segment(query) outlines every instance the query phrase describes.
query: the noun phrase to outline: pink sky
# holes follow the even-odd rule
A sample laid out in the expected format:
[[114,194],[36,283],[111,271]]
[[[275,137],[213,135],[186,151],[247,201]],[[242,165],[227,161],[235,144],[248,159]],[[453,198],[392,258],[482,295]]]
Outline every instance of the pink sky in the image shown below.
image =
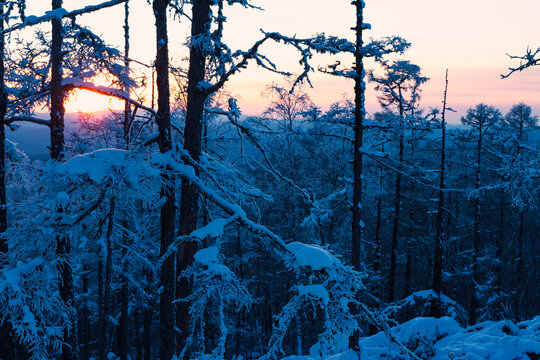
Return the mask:
[[[504,112],[514,103],[524,101],[532,106],[537,114],[540,110],[540,67],[531,69],[502,81],[499,75],[513,64],[505,53],[521,54],[529,44],[531,48],[540,45],[540,23],[537,19],[540,9],[540,0],[522,0],[511,2],[500,0],[366,0],[365,20],[372,25],[372,31],[367,32],[368,38],[399,34],[414,44],[406,54],[406,58],[421,66],[424,74],[432,79],[423,88],[423,107],[439,106],[442,95],[445,69],[450,68],[449,104],[461,112],[450,119],[456,122],[466,108],[480,102],[498,105]],[[240,9],[236,6],[225,13],[229,18],[226,30],[226,36],[231,47],[244,49],[260,37],[259,28],[271,31],[277,30],[288,35],[307,36],[319,32],[352,38],[351,26],[354,20],[354,9],[348,0],[261,0],[253,2],[267,10],[261,11]],[[260,95],[266,84],[279,78],[253,66],[229,83],[229,90],[238,97],[244,113],[256,113],[264,109],[265,103]],[[154,19],[146,0],[133,0],[132,5],[132,57],[147,62],[152,61],[155,50]],[[313,87],[309,92],[316,104],[324,108],[345,94],[352,95],[352,83],[322,74],[313,74]],[[122,6],[84,17],[83,22],[114,44],[122,45]],[[170,54],[178,60],[187,53],[184,44],[189,31],[188,22],[185,18],[180,22],[170,19]],[[280,67],[289,71],[299,71],[296,54],[279,46],[269,46],[265,51]],[[48,8],[50,2],[29,1],[28,14],[40,14]],[[70,9],[101,1],[65,0],[65,8]],[[377,109],[375,94],[368,90],[367,105],[369,112]],[[314,62],[324,64],[329,59],[316,57]]]

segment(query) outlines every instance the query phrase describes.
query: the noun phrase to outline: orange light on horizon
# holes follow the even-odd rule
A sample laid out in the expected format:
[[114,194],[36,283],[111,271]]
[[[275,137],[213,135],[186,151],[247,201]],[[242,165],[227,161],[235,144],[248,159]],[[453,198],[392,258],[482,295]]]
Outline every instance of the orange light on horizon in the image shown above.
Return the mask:
[[86,90],[77,89],[72,92],[65,104],[66,113],[74,113],[78,112],[91,113],[107,110],[120,110],[124,109],[124,102],[116,98],[99,94]]

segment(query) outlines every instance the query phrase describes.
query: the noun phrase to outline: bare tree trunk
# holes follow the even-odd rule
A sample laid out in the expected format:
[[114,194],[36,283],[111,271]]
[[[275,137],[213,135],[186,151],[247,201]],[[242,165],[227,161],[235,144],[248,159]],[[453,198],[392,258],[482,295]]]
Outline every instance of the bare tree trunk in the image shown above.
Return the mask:
[[[122,283],[120,291],[120,310],[121,310],[118,328],[117,339],[117,352],[121,360],[127,360],[128,354],[128,285],[126,276],[122,276]],[[129,69],[130,65],[129,56],[130,43],[129,20],[129,2],[124,2],[124,9],[125,16],[124,21],[124,37],[125,43],[124,49],[126,73],[126,78],[129,78]],[[130,137],[131,107],[129,102],[125,100],[124,119],[123,123],[125,147],[128,151],[130,147]],[[122,258],[126,257],[126,246],[128,246],[127,241],[125,241],[122,251]],[[129,94],[131,89],[127,85],[125,88],[126,93]],[[126,240],[126,236],[124,236],[124,240]]]
[[[382,256],[382,241],[381,237],[382,219],[382,195],[380,195],[377,200],[377,215],[375,233],[375,245],[373,263],[373,269],[376,279],[375,284],[372,289],[374,295],[378,301],[384,292],[380,287]],[[368,330],[368,335],[372,335],[376,334],[379,330],[376,325],[370,324]],[[382,174],[380,178],[382,184]]]
[[[117,352],[121,360],[127,360],[128,346],[128,292],[128,288],[127,279],[123,275],[122,283],[119,295],[120,305],[120,316],[118,325],[117,340]],[[124,248],[123,252],[123,257],[127,254]]]
[[495,273],[495,284],[494,288],[495,292],[499,299],[499,303],[497,305],[496,313],[494,314],[497,318],[502,319],[506,317],[503,300],[503,255],[504,233],[505,213],[504,209],[505,205],[505,195],[504,191],[500,191],[499,216],[499,229],[497,238],[495,246],[496,250],[494,271]]
[[[101,255],[101,249],[98,254],[99,258],[98,267],[98,316],[97,328],[99,332],[102,329],[104,320],[104,282],[103,259]],[[101,336],[98,333],[98,340],[97,338],[98,346],[98,354],[102,353],[102,347],[105,347],[105,343]]]
[[[125,39],[124,48],[124,63],[126,70],[126,78],[129,78],[130,74],[130,62],[129,58],[130,44],[130,38],[129,15],[129,1],[124,3],[124,11],[125,15],[124,22],[124,41]],[[124,138],[126,145],[126,149],[130,148],[129,144],[130,144],[131,107],[129,102],[125,101],[124,117],[123,126],[124,134]],[[130,92],[130,88],[128,84],[124,89],[129,97]]]
[[363,44],[362,32],[363,30],[363,11],[364,5],[362,1],[354,1],[351,3],[356,6],[357,21],[355,29],[356,36],[355,69],[355,107],[354,114],[355,118],[354,127],[354,149],[353,172],[354,176],[353,183],[353,204],[352,235],[352,240],[351,263],[356,270],[360,269],[360,249],[364,224],[362,218],[363,179],[363,139],[365,110],[364,106],[365,96],[364,70],[362,50]]
[[[375,252],[374,256],[373,269],[376,274],[379,274],[381,269],[382,247],[381,233],[382,221],[382,196],[379,196],[377,203],[377,215],[375,233]],[[378,292],[374,295],[378,296]]]
[[[7,95],[4,76],[5,76],[4,54],[5,48],[5,37],[2,33],[0,36],[0,271],[6,264],[8,259],[4,259],[8,254],[8,245],[6,236],[4,234],[8,227],[7,220],[6,178],[5,135],[5,129],[4,122],[7,110]],[[0,358],[5,359],[14,359],[14,347],[11,324],[5,320],[0,326],[0,354]],[[4,31],[4,11],[5,1],[0,1],[0,31]]]
[[[524,263],[524,225],[525,227],[524,218],[524,209],[520,207],[519,216],[519,227],[517,241],[517,247],[515,275],[516,285],[514,305],[515,315],[516,320],[521,320],[521,295],[524,285],[524,281],[526,278],[526,273]],[[523,124],[524,120],[521,113],[520,120],[518,138],[518,161],[522,163],[522,152],[523,130]]]
[[[394,204],[394,214],[392,235],[391,250],[390,272],[388,286],[388,302],[392,303],[395,299],[395,282],[397,266],[397,252],[399,229],[401,202],[402,165],[404,157],[404,114],[402,101],[399,102],[400,121],[399,150],[399,158],[398,171],[396,175],[395,195]],[[400,99],[401,97],[401,88],[400,90]]]
[[524,210],[520,208],[519,219],[519,225],[517,246],[516,275],[515,274],[516,284],[514,305],[515,311],[515,316],[516,320],[522,320],[521,303],[521,293],[523,289],[523,285],[526,278],[526,274],[524,262],[524,232],[525,234]]
[[103,285],[104,293],[102,300],[102,315],[99,328],[99,360],[106,360],[107,356],[107,339],[109,338],[108,329],[108,319],[110,314],[111,304],[111,290],[112,260],[112,232],[114,228],[114,221],[115,201],[113,197],[111,201],[110,210],[108,216],[108,226],[106,236],[106,249],[105,274]]
[[[355,74],[355,83],[354,90],[355,94],[354,127],[353,192],[352,226],[351,257],[351,263],[355,270],[360,270],[360,252],[364,223],[362,219],[363,197],[363,140],[365,109],[365,91],[363,55],[363,31],[364,27],[363,18],[363,12],[365,4],[363,0],[354,0],[350,3],[356,8],[356,25],[353,30],[355,31],[355,62],[354,66]],[[356,330],[349,339],[349,348],[357,350],[360,333]],[[356,313],[359,309],[350,309]]]
[[[4,233],[7,229],[7,210],[6,187],[6,167],[5,144],[6,139],[4,122],[7,111],[7,94],[4,76],[5,76],[4,52],[5,50],[5,36],[0,33],[0,118],[1,122],[0,131],[0,256],[4,256],[8,251],[8,247],[7,240]],[[4,31],[4,11],[5,1],[0,1],[0,31]],[[1,262],[3,258],[0,258],[0,265],[4,265]]]
[[[51,123],[50,127],[51,143],[50,152],[52,160],[61,161],[64,157],[64,112],[65,114],[64,101],[65,96],[62,84],[62,54],[63,32],[62,23],[60,19],[56,18],[51,21],[52,25],[51,42],[51,82],[50,113]],[[59,292],[62,299],[66,304],[73,305],[73,282],[71,269],[69,264],[70,244],[69,237],[65,234],[59,234],[56,238],[56,251],[57,255],[60,259],[58,267],[60,278]],[[76,343],[74,330],[65,327],[63,337],[62,353],[61,360],[70,360],[76,357],[75,351]],[[62,0],[52,0],[52,8],[53,10],[62,8]],[[63,209],[56,209],[60,212]]]
[[[153,308],[151,302],[144,305],[143,312],[143,342],[144,356],[144,360],[151,360],[151,331]],[[149,270],[145,270],[145,275],[149,285],[152,281],[152,272]]]
[[433,265],[433,277],[432,288],[437,296],[432,302],[430,311],[432,317],[442,317],[441,310],[440,297],[442,289],[442,276],[443,254],[443,244],[444,240],[443,227],[444,218],[443,214],[444,202],[445,177],[446,145],[446,127],[445,116],[447,100],[448,74],[448,70],[446,70],[445,86],[443,104],[441,129],[442,133],[440,173],[439,184],[439,193],[436,224],[436,232]]
[[[62,86],[62,54],[63,32],[62,21],[56,18],[51,20],[52,26],[51,55],[51,91],[50,110],[51,124],[50,128],[51,140],[51,158],[58,161],[62,160],[64,156],[64,115],[65,111],[64,104],[64,99],[65,95]],[[62,0],[52,0],[52,10],[62,8]]]
[[[159,138],[158,142],[161,154],[172,150],[172,144],[170,120],[169,60],[168,49],[167,12],[168,0],[153,0],[153,8],[155,17],[157,50],[155,64],[158,95],[158,109],[156,118],[159,131]],[[175,298],[175,282],[174,257],[170,256],[163,261],[160,278],[162,290],[160,297],[160,360],[169,360],[174,356],[175,342],[174,306],[173,302]],[[165,200],[161,207],[161,234],[160,255],[163,256],[175,239],[175,218],[176,214],[175,199],[175,189],[173,181],[165,171],[162,175],[163,183],[160,196]]]
[[[480,205],[478,193],[474,200],[474,229],[473,248],[472,271],[472,280],[473,286],[471,296],[469,311],[469,324],[475,324],[477,320],[478,302],[477,292],[479,291],[478,283],[479,279],[479,270],[478,257],[480,250]],[[476,181],[475,182],[475,188],[476,192],[480,188],[481,180],[481,163],[482,141],[482,124],[479,127],[479,136],[477,144],[477,160],[475,174]]]
[[135,335],[135,359],[138,360],[142,360],[143,358],[143,315],[140,310],[142,309],[138,308],[136,312],[134,317],[135,317],[134,331]]
[[[198,161],[201,153],[202,129],[202,123],[205,100],[207,95],[199,85],[205,79],[206,67],[206,55],[201,46],[191,46],[188,74],[188,92],[186,116],[184,135],[184,148],[193,160]],[[199,194],[196,188],[186,181],[182,181],[179,226],[179,236],[188,235],[197,228],[199,206]],[[193,39],[204,34],[209,30],[211,19],[210,0],[198,0],[193,2],[191,35]],[[179,357],[186,345],[186,341],[190,334],[190,316],[189,312],[190,302],[179,302],[177,307],[176,320],[176,325],[179,330],[176,352]],[[181,243],[178,253],[176,273],[177,277],[189,266],[193,263],[196,246],[194,242],[186,241]],[[178,283],[178,299],[184,299],[192,294],[192,280],[181,276]],[[184,359],[190,359],[190,350],[185,348]]]
[[89,281],[88,276],[89,268],[87,262],[83,263],[82,278],[82,291],[84,295],[84,302],[83,307],[81,311],[81,323],[79,327],[80,329],[80,355],[83,360],[88,360],[90,356],[89,356],[90,322],[90,312],[88,304]]
[[408,236],[406,245],[407,249],[406,256],[405,281],[405,294],[406,296],[412,293],[412,246],[411,241],[413,237],[414,231],[414,212],[411,207],[409,214],[410,218],[408,230]]
[[[242,241],[241,237],[240,226],[238,225],[237,229],[236,254],[238,265],[237,271],[240,282],[244,280],[244,268],[242,263],[243,257]],[[236,326],[237,330],[235,338],[235,355],[239,356],[242,348],[241,346],[242,340],[241,332],[242,326],[244,322],[244,315],[245,313],[243,309],[239,309],[237,312],[236,321]]]

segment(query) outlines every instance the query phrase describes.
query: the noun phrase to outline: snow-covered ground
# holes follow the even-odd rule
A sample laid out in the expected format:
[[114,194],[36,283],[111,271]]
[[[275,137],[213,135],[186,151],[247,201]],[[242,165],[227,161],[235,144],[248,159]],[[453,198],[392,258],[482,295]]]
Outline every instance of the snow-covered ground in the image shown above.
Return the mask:
[[[536,360],[540,359],[540,316],[536,316],[534,319],[517,323],[508,320],[502,321],[486,321],[473,326],[463,328],[453,318],[445,317],[439,319],[419,317],[390,329],[395,339],[414,352],[420,359],[443,360]],[[400,360],[411,359],[411,356],[401,354],[399,345],[389,340],[385,333],[381,332],[372,336],[361,338],[359,342],[359,360]],[[351,350],[323,358],[326,360],[358,360],[358,355]],[[311,360],[322,359],[313,346],[310,356],[289,356],[283,360]]]

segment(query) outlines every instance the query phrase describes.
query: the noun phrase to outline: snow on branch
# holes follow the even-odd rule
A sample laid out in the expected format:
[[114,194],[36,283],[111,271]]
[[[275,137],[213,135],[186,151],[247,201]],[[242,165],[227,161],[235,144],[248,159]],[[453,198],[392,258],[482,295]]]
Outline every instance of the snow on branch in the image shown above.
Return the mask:
[[237,221],[253,233],[261,237],[269,240],[271,244],[275,245],[282,255],[288,257],[291,255],[285,243],[280,237],[264,226],[257,224],[250,220],[240,206],[229,202],[203,183],[201,179],[196,176],[194,167],[180,163],[176,160],[171,152],[162,154],[160,153],[153,154],[153,161],[158,165],[169,168],[178,175],[195,186],[202,195],[217,206],[231,217],[235,217]]
[[62,8],[54,10],[48,11],[44,15],[39,17],[35,16],[27,16],[23,22],[6,29],[1,32],[2,35],[8,33],[30,26],[36,25],[56,19],[71,18],[117,5],[125,2],[130,0],[111,0],[95,5],[90,5],[80,9],[74,10],[70,12]]
[[[365,58],[373,58],[377,61],[382,61],[383,56],[394,53],[402,54],[412,45],[410,43],[400,36],[388,36],[378,40],[373,39],[359,50],[360,54]],[[318,70],[326,74],[350,79],[354,79],[359,75],[363,77],[363,74],[357,74],[357,70],[341,66],[341,61],[336,61],[335,64],[324,67],[319,67]],[[346,43],[342,40],[339,42],[342,46],[337,46],[338,51],[354,54],[358,51],[352,45],[345,45],[351,43]]]
[[398,53],[401,54],[411,46],[411,43],[399,36],[388,36],[383,38],[380,40],[372,40],[366,45],[362,49],[362,53],[364,57],[372,57],[377,60],[381,60],[382,56],[394,53]]
[[67,89],[75,89],[73,88],[88,90],[100,94],[104,95],[118,98],[128,102],[137,108],[140,108],[149,112],[155,116],[156,112],[153,108],[148,107],[137,101],[130,98],[129,94],[123,90],[102,86],[96,85],[90,82],[87,82],[77,78],[67,78],[63,80],[62,85]]
[[[323,54],[327,53],[336,54],[342,51],[351,51],[353,48],[351,43],[346,40],[323,34],[318,34],[311,38],[300,38],[285,36],[276,32],[266,32],[262,30],[264,37],[256,42],[246,51],[239,50],[233,53],[227,61],[232,62],[232,66],[219,79],[215,84],[204,87],[204,90],[208,95],[222,88],[229,78],[241,70],[245,68],[250,60],[255,60],[257,64],[267,70],[290,77],[290,73],[281,71],[277,69],[276,65],[265,56],[259,53],[260,47],[269,40],[279,43],[283,43],[292,46],[298,50],[301,56],[299,63],[305,68],[293,84],[293,89],[298,84],[305,80],[309,83],[308,73],[313,70],[308,61],[312,58],[314,52]],[[233,59],[239,59],[235,65]]]
[[14,123],[15,122],[28,122],[46,126],[50,128],[50,120],[40,119],[35,117],[23,115],[15,115],[17,116],[12,116],[5,119],[4,122],[5,125],[9,125]]
[[135,153],[120,149],[107,148],[80,155],[75,156],[63,163],[53,164],[46,168],[47,172],[53,175],[65,177],[80,184],[89,180],[97,184],[108,184],[113,183],[131,191],[140,190],[139,185],[147,179],[158,179],[159,172],[148,165],[138,157]]

